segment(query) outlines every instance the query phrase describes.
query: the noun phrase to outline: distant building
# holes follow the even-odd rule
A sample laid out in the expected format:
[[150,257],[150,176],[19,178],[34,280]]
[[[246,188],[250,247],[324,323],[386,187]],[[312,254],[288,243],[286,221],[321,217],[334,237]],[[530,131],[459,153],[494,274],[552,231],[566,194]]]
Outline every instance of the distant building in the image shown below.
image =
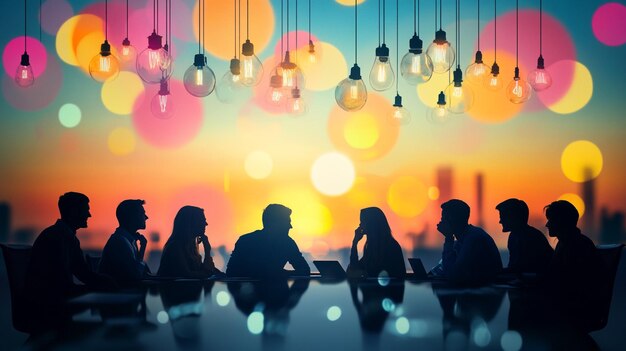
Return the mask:
[[438,204],[439,206],[443,203],[453,198],[453,169],[450,167],[440,167],[437,170],[436,178],[437,176],[437,186],[439,190],[439,195]]
[[[592,238],[597,239],[599,235],[595,217],[596,209],[595,179],[591,179],[581,184],[582,199],[585,205],[585,210],[583,215],[581,219],[582,221],[582,228],[584,233]],[[590,174],[591,170],[585,169],[586,179],[591,178]]]
[[482,173],[478,173],[476,176],[476,209],[477,218],[476,216],[477,226],[482,227],[484,226],[484,218],[483,214],[484,202],[484,178]]
[[626,231],[624,225],[624,213],[620,212],[616,212],[612,214],[609,213],[608,209],[604,208],[601,211],[600,223],[599,244],[612,244],[621,243],[626,241]]
[[0,242],[8,242],[10,234],[11,228],[11,209],[10,204],[6,202],[2,202],[0,205]]

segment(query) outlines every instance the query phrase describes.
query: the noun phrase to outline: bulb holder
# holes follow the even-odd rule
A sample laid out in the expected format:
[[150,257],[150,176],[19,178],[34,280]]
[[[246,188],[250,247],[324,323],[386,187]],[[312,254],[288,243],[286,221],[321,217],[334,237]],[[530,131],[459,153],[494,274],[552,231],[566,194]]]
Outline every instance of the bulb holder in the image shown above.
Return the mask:
[[283,69],[287,69],[291,70],[296,69],[297,65],[294,63],[290,61],[290,52],[286,50],[284,60],[280,65]]
[[459,87],[462,86],[463,79],[462,74],[462,69],[461,71],[460,67],[457,67],[453,73],[453,79],[454,85],[455,87]]
[[308,52],[311,54],[314,54],[315,52],[315,46],[312,40],[309,40],[309,45],[308,43],[309,48]]
[[253,42],[252,44],[248,38],[243,45],[242,43],[242,54],[245,56],[250,56],[254,55],[254,47]]
[[240,60],[236,58],[234,58],[230,60],[230,72],[234,75],[240,75],[240,69],[241,65],[240,64]]
[[475,63],[481,64],[482,62],[483,64],[483,58],[482,53],[479,49],[475,54]]
[[29,56],[25,50],[24,54],[21,55],[21,59],[20,64],[22,66],[29,66],[30,64]]
[[415,33],[409,41],[409,52],[413,53],[414,54],[421,54],[423,51],[423,42]]
[[277,74],[270,76],[270,86],[271,88],[275,88],[277,89],[282,87],[283,83],[282,76]]
[[300,98],[301,98],[301,92],[299,88],[296,87],[291,90],[291,97],[295,99]]
[[381,62],[386,62],[388,61],[389,53],[389,49],[384,42],[381,46],[376,48],[375,53]]
[[491,68],[491,74],[495,76],[499,75],[500,71],[498,64],[495,61]]
[[433,42],[437,44],[443,44],[447,42],[446,33],[446,32],[441,29],[435,32],[435,39]]
[[351,68],[349,78],[353,80],[360,80],[362,79],[361,75],[361,71],[359,66],[355,63],[353,67]]
[[130,40],[127,38],[126,38],[122,41],[122,45],[125,46],[130,46],[131,44]]
[[104,57],[111,55],[111,47],[107,40],[105,40],[101,45],[100,55]]
[[162,48],[162,36],[158,35],[154,30],[151,35],[148,38],[148,48],[152,50],[157,50]]
[[516,66],[514,72],[514,78],[515,80],[519,80],[520,78],[519,71],[519,67]]
[[446,105],[446,101],[444,92],[442,91],[440,91],[439,95],[438,93],[437,105],[443,106],[441,105]]
[[538,57],[537,64],[537,69],[545,69],[545,66],[544,59],[541,55]]
[[166,95],[170,95],[170,92],[168,86],[168,81],[165,79],[161,79],[160,84],[160,88],[158,92],[158,94],[163,96]]
[[395,100],[393,106],[396,107],[403,107],[402,102],[402,98],[398,93],[395,97]]
[[205,66],[206,64],[206,58],[204,54],[196,54],[194,57],[194,64],[192,64],[198,68],[201,68]]

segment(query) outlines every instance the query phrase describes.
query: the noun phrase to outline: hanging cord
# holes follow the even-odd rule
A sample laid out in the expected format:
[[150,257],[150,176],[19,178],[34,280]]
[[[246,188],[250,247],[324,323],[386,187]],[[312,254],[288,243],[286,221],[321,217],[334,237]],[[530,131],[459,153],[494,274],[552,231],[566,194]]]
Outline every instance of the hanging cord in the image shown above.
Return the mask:
[[[172,22],[171,24],[172,18],[172,0],[169,0],[169,39],[170,37],[168,44],[171,44],[172,38]],[[171,47],[170,48],[171,50]]]
[[200,0],[198,3],[199,10],[198,8],[198,53],[200,54],[202,53],[201,46],[202,41],[201,32],[201,19],[202,3]]
[[153,0],[153,31],[156,32],[156,5],[156,0]]
[[234,18],[233,16],[234,22],[234,58],[238,57],[237,56],[237,48],[238,50],[237,41],[237,0],[233,0],[234,6]]
[[440,0],[439,5],[439,28],[441,31],[442,27],[442,11],[443,7],[442,6],[442,0]]
[[496,4],[496,0],[494,0],[494,63],[498,62],[497,61],[497,17]]
[[41,43],[42,39],[42,24],[43,26],[42,19],[42,0],[39,0],[39,20],[40,24],[39,29],[39,40]]
[[308,36],[309,42],[311,42],[311,0],[308,0],[308,33],[309,31]]
[[[399,72],[399,53],[398,49],[399,45],[399,23],[398,25],[399,19],[399,0],[396,0],[396,72]],[[399,91],[398,84],[399,79],[395,78],[396,88],[396,94],[399,95]]]
[[156,4],[156,31],[158,34],[159,30],[159,0],[155,0]]
[[437,18],[438,4],[437,0],[435,0],[435,12],[434,19],[435,27],[435,31],[437,31],[437,26],[438,28],[437,23],[438,25]]
[[518,0],[516,0],[516,69],[518,66],[518,53],[519,39],[519,35],[518,30],[519,32],[518,21]]
[[540,55],[542,58],[542,0],[540,0]]
[[382,34],[383,32],[382,40],[383,44],[385,44],[386,30],[386,8],[386,0],[383,0],[383,5],[382,28]]
[[382,46],[381,45],[381,1],[383,0],[378,0],[378,47]]
[[108,39],[108,0],[105,0],[105,41],[109,40]]
[[26,54],[27,50],[27,18],[26,14],[27,10],[27,0],[24,0],[24,51]]
[[170,41],[169,32],[169,1],[171,0],[165,0],[165,42],[169,51],[170,47],[169,46]]
[[128,0],[126,0],[126,38],[128,38],[129,26],[129,5]]
[[460,37],[461,37],[460,32],[460,0],[456,0],[456,33],[457,53],[457,68],[460,68],[461,46]]
[[480,14],[480,0],[478,0],[477,18],[478,18],[477,28],[478,46],[478,51],[480,51]]
[[249,0],[246,0],[246,22],[247,20],[246,27],[246,39],[249,40]]
[[202,43],[203,47],[203,53],[206,51],[206,47],[205,42],[206,38],[205,23],[205,17],[206,7],[205,0],[202,0],[203,4],[202,21],[202,35],[203,39]]
[[284,0],[281,0],[281,18],[280,22],[281,28],[281,39],[280,43],[281,47],[281,52],[279,60],[282,62],[284,54],[284,48],[283,44],[284,38]]
[[358,25],[357,6],[357,0],[355,0],[354,4],[355,12],[355,65],[358,63],[357,58],[357,48],[358,30]]
[[413,9],[414,9],[413,13],[414,21],[414,34],[418,33],[417,32],[416,17],[417,17],[416,12],[417,14],[416,5],[416,0],[414,0],[414,4]]
[[[238,0],[238,42],[238,47],[241,47],[241,0]],[[241,57],[241,52],[238,52],[238,59],[242,58]]]
[[[296,45],[295,54],[295,58],[294,63],[297,64],[298,62],[298,12],[298,0],[295,0],[295,30],[296,34],[295,39],[295,47]],[[298,81],[297,76],[296,74],[295,81],[295,88],[298,89]]]
[[290,50],[290,36],[289,17],[290,13],[289,12],[289,4],[290,0],[286,0],[286,26],[287,44],[287,52],[291,51]]

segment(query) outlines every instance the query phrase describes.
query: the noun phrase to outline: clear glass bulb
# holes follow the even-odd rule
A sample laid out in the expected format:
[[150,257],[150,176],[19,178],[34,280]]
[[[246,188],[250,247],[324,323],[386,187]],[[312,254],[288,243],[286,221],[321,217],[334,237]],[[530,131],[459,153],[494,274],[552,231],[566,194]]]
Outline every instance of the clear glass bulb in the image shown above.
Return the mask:
[[411,121],[411,115],[409,111],[405,108],[401,106],[394,106],[392,114],[393,119],[398,121],[400,125],[406,125],[410,123]]
[[446,108],[446,104],[438,104],[433,108],[431,109],[428,115],[428,121],[435,124],[439,124],[447,122],[449,120],[450,116],[448,109]]
[[517,76],[509,83],[506,89],[506,94],[508,99],[513,103],[518,104],[526,102],[529,100],[532,94],[532,88],[528,82],[522,79]]
[[489,75],[490,69],[488,66],[481,62],[475,62],[467,67],[465,74],[465,79],[470,83],[478,85],[483,83],[485,77]]
[[310,40],[309,39],[309,44],[308,57],[309,63],[314,64],[318,62],[318,55],[316,51],[315,52],[315,47],[314,43]]
[[18,86],[23,87],[28,87],[34,84],[34,75],[31,64],[25,65],[20,64],[16,70],[15,81]]
[[299,116],[305,114],[308,110],[306,105],[303,99],[300,94],[300,90],[298,88],[294,88],[290,96],[286,102],[286,112],[291,115],[295,116]]
[[408,52],[402,59],[400,67],[401,75],[409,85],[417,85],[428,81],[431,79],[433,72],[433,65],[432,61],[428,55],[424,53],[419,54]]
[[498,74],[490,74],[486,75],[483,81],[484,86],[488,89],[494,91],[496,91],[501,89],[503,85],[503,81],[502,77]]
[[93,79],[99,82],[103,82],[109,79],[114,79],[118,74],[120,70],[120,66],[119,62],[117,58],[111,54],[105,55],[101,53],[93,57],[89,64],[89,73]]
[[374,90],[379,91],[383,91],[388,89],[393,86],[395,79],[395,75],[390,63],[389,56],[376,56],[374,62],[374,63],[369,75],[369,80],[371,85]]
[[356,111],[361,109],[365,104],[367,100],[367,89],[362,79],[356,79],[346,78],[338,84],[335,90],[335,98],[338,105],[343,109],[347,111]]
[[282,80],[282,86],[289,91],[297,86],[304,86],[304,77],[300,68],[294,64],[293,67],[285,67],[281,70]]
[[132,45],[128,39],[129,38],[125,38],[122,43],[122,46],[120,52],[120,59],[121,63],[125,66],[135,65],[135,64],[137,57],[137,52],[136,48]]
[[466,113],[473,106],[474,100],[474,96],[473,89],[467,84],[458,83],[452,82],[446,89],[445,94],[448,99],[447,104],[447,109],[452,113],[459,114]]
[[174,114],[175,110],[175,106],[171,95],[169,91],[166,93],[160,92],[155,95],[151,100],[151,111],[154,116],[161,119],[167,119],[171,118]]
[[536,68],[530,72],[527,78],[529,83],[535,91],[542,91],[548,89],[552,84],[552,78],[550,74],[543,68]]
[[194,63],[184,72],[183,82],[185,89],[192,95],[198,97],[205,97],[211,94],[215,88],[216,82],[215,74],[206,64],[206,57],[202,54],[197,54],[194,58]]
[[455,51],[451,45],[448,41],[440,42],[435,41],[430,44],[427,50],[427,55],[431,58],[433,65],[433,69],[435,73],[443,73],[447,72],[451,68],[455,61]]
[[277,107],[282,106],[285,102],[287,98],[285,92],[287,91],[283,87],[281,70],[277,67],[274,72],[274,73],[270,78],[270,83],[268,88],[265,94],[266,101],[271,105]]
[[136,65],[137,73],[144,82],[151,84],[158,84],[163,76],[168,77],[171,75],[171,59],[168,52],[164,48],[154,49],[146,48],[137,56]]
[[241,82],[241,76],[233,74],[229,69],[222,77],[219,82],[216,86],[216,94],[219,101],[226,103],[230,103],[236,101],[238,97],[240,97],[243,92],[245,88]]

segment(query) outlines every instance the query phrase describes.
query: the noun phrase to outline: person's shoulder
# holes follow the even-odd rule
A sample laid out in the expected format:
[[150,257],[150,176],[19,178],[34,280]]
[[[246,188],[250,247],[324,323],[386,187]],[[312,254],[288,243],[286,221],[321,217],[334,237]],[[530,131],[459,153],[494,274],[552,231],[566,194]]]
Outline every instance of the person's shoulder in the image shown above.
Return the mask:
[[33,246],[54,241],[59,241],[64,238],[62,236],[65,232],[64,228],[58,223],[56,223],[44,229],[38,236],[33,245]]
[[237,243],[247,243],[252,242],[259,239],[261,235],[261,230],[257,230],[250,233],[244,234],[239,237],[237,241]]
[[478,240],[493,240],[489,234],[482,228],[477,226],[471,225],[469,225],[469,229],[468,231],[470,234],[470,238]]

